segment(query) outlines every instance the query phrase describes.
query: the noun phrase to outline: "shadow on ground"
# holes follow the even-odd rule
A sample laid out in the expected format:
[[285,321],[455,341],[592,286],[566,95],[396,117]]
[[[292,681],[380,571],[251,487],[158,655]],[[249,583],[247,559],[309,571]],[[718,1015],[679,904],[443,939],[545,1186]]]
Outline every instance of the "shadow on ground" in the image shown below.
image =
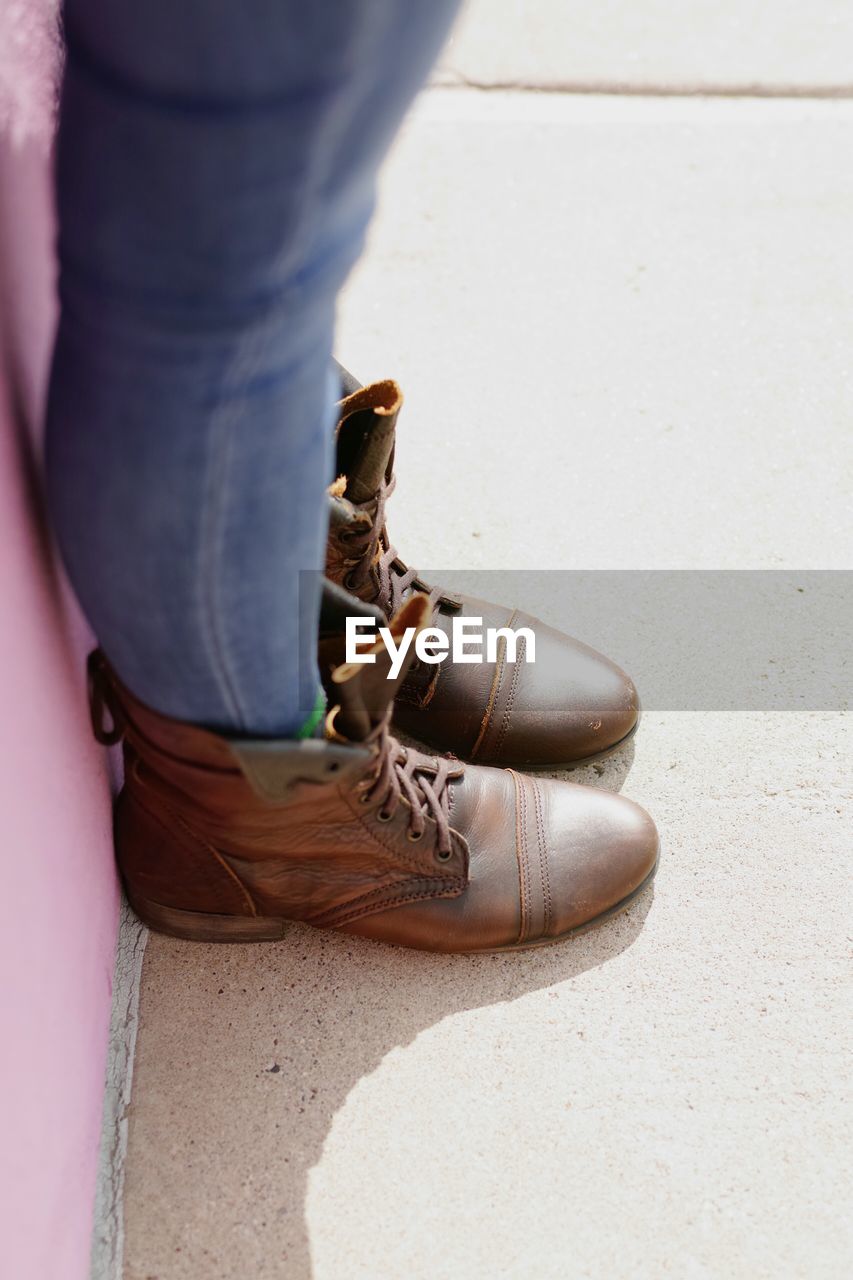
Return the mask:
[[[522,953],[462,957],[426,955],[294,925],[285,941],[257,946],[221,946],[185,943],[152,934],[146,955],[141,1010],[142,1026],[129,1119],[130,1143],[125,1207],[127,1231],[125,1279],[275,1277],[303,1280],[313,1274],[305,1209],[309,1173],[320,1159],[333,1119],[359,1081],[374,1072],[390,1051],[410,1045],[420,1034],[451,1015],[511,1001],[600,967],[632,945],[641,930],[652,901],[651,888],[620,916],[568,942]],[[614,788],[630,768],[630,751],[574,774],[571,778]],[[377,1135],[377,1143],[388,1141],[389,1131]]]

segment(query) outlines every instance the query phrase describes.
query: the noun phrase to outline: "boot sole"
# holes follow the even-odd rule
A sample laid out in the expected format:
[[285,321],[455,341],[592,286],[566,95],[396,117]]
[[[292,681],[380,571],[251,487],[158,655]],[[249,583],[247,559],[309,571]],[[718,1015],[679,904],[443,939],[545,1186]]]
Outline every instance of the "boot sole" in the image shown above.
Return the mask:
[[[150,901],[130,898],[130,904],[140,920],[154,931],[184,940],[219,943],[246,943],[281,940],[285,936],[292,921],[267,917],[244,917],[201,913],[169,907]],[[557,936],[543,938],[531,943],[513,944],[503,947],[443,954],[497,954],[505,952],[528,950],[557,943],[584,933],[627,909],[651,883],[657,871],[657,863],[641,884],[622,900],[590,920]]]
[[289,922],[283,919],[255,916],[235,916],[196,912],[164,906],[155,902],[128,897],[131,907],[142,922],[156,932],[191,941],[225,943],[241,943],[279,940],[285,936]]

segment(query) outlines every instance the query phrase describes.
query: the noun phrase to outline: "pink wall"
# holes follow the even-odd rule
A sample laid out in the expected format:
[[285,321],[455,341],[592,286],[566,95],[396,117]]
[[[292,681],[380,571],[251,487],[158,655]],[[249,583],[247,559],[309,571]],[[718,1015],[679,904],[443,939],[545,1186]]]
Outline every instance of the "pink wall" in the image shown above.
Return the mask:
[[104,758],[89,731],[82,662],[89,641],[59,573],[39,511],[37,472],[38,431],[54,313],[46,122],[52,73],[51,4],[0,7],[0,361],[0,792],[2,895],[0,956],[0,1273],[11,1280],[81,1280],[88,1275],[93,1203],[114,956],[118,898],[112,860],[110,799]]

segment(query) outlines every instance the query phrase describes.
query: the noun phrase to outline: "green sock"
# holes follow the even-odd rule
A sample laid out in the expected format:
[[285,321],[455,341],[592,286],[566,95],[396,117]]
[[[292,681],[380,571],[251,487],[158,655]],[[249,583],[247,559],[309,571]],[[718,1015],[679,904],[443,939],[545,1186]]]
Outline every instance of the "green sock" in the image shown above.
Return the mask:
[[294,735],[298,741],[317,736],[317,729],[323,722],[326,711],[326,697],[322,687],[318,692],[314,708],[307,719]]

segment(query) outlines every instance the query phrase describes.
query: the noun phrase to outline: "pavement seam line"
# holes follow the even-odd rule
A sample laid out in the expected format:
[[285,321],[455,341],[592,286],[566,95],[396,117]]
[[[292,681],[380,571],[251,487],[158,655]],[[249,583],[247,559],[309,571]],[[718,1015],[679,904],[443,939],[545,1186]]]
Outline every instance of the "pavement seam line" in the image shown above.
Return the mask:
[[478,93],[507,92],[539,95],[592,96],[590,95],[666,98],[791,99],[853,100],[853,84],[810,85],[774,84],[765,85],[749,82],[729,84],[712,82],[699,84],[662,83],[638,84],[616,81],[597,81],[589,82],[561,81],[532,83],[522,80],[479,81],[448,68],[443,76],[430,82],[429,89],[458,91],[471,90]]

